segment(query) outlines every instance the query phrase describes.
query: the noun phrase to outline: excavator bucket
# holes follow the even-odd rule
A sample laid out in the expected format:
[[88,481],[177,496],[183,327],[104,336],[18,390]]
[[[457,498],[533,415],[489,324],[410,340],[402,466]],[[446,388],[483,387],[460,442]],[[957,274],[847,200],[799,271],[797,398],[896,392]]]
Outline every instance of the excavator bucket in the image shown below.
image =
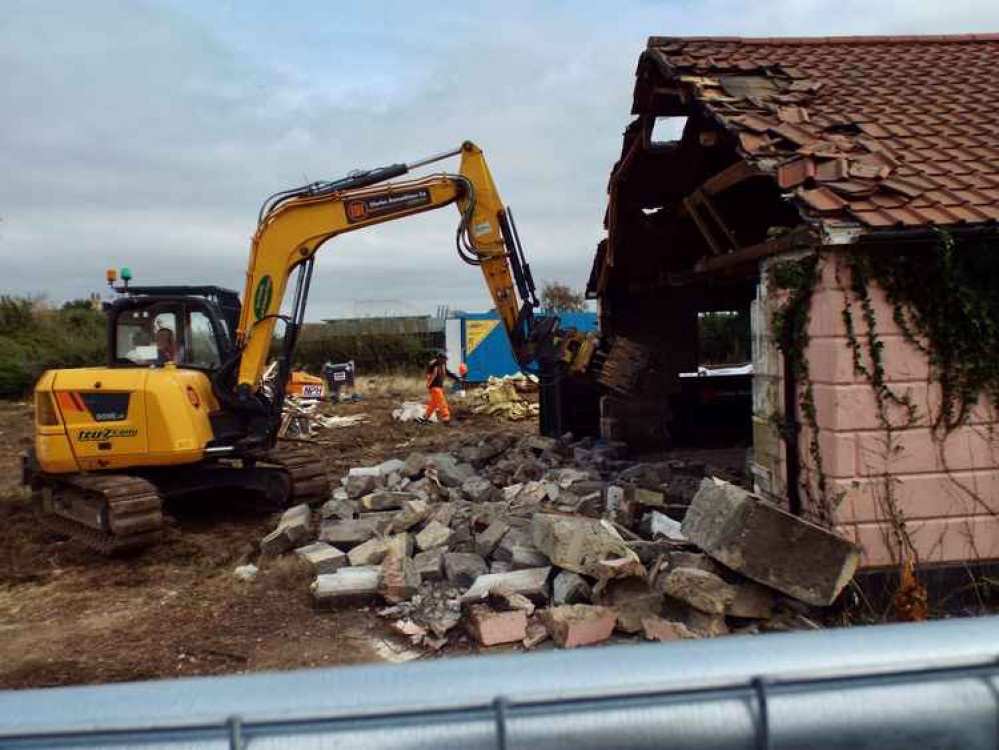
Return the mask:
[[651,362],[651,353],[648,348],[634,341],[618,336],[612,342],[609,350],[605,353],[603,362],[600,364],[598,378],[599,383],[608,389],[624,396],[631,395],[640,388],[642,378],[647,372]]

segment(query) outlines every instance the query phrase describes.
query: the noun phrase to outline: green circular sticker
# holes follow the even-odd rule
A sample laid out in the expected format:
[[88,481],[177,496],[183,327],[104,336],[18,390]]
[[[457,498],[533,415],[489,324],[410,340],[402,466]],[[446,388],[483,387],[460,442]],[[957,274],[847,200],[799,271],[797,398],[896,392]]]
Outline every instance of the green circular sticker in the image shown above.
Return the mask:
[[253,305],[254,313],[257,320],[260,320],[267,312],[272,298],[273,290],[273,286],[270,276],[265,275],[259,281],[254,294]]

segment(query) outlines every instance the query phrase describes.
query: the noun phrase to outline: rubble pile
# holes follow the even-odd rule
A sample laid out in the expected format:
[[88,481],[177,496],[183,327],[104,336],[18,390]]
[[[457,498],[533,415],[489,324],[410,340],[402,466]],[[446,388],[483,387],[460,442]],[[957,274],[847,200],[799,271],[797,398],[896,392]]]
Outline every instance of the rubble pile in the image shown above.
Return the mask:
[[317,514],[304,505],[287,510],[261,545],[264,555],[297,554],[311,565],[316,576],[310,590],[317,609],[374,605],[410,643],[435,651],[467,638],[482,646],[517,644],[530,649],[549,639],[558,647],[576,647],[618,638],[666,640],[815,627],[813,608],[830,604],[853,575],[859,557],[855,546],[830,532],[765,503],[738,486],[710,476],[712,470],[697,461],[638,463],[624,460],[624,445],[494,435],[454,446],[452,453],[420,454],[351,469]]

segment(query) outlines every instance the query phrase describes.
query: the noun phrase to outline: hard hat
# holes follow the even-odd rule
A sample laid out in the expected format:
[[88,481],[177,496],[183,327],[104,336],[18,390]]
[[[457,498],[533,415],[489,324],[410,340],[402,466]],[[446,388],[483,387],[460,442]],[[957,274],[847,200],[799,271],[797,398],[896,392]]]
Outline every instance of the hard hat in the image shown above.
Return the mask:
[[458,370],[460,375],[463,376],[467,375],[468,371],[468,367],[465,363],[461,363]]

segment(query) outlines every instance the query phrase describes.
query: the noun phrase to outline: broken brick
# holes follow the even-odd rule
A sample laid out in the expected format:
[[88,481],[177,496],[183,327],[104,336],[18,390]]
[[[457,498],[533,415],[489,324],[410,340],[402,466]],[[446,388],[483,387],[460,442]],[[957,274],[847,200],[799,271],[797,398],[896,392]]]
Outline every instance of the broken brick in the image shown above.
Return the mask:
[[616,611],[608,607],[578,604],[553,607],[540,613],[541,618],[556,644],[562,647],[567,648],[596,644],[606,640],[610,637],[614,629],[617,617]]

